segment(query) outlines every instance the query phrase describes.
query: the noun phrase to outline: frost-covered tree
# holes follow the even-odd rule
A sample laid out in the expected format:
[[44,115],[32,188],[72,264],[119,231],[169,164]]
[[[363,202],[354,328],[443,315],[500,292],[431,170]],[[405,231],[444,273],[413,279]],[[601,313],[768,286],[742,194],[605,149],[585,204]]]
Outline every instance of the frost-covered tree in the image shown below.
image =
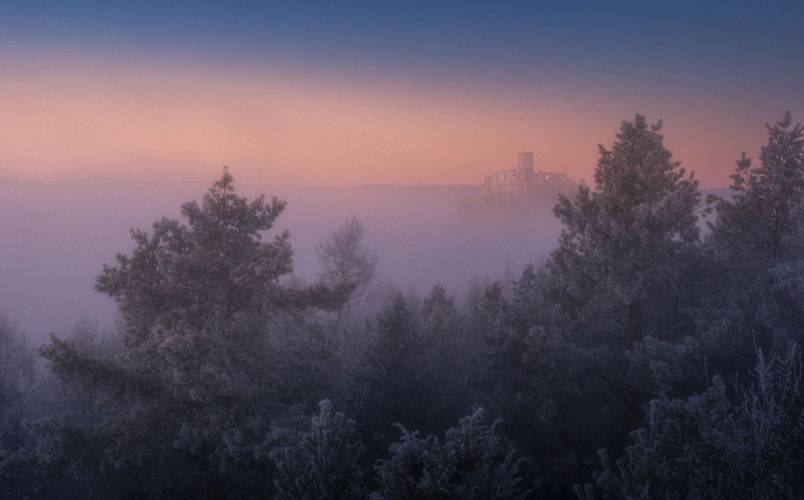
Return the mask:
[[423,425],[431,402],[427,368],[428,346],[420,325],[404,297],[400,295],[395,298],[390,306],[378,314],[375,325],[370,325],[363,343],[359,346],[361,363],[351,368],[348,401],[350,414],[361,415],[358,421],[362,434],[371,437],[367,442],[370,454],[386,448],[390,439],[389,432],[394,421],[401,421],[408,425]]
[[523,271],[521,278],[513,283],[512,302],[504,307],[501,322],[487,339],[487,349],[478,357],[476,398],[487,408],[505,419],[500,430],[516,440],[532,458],[528,463],[527,474],[537,481],[536,490],[539,497],[561,497],[571,494],[566,487],[591,474],[589,464],[600,446],[619,444],[623,399],[628,395],[622,381],[604,371],[606,362],[617,359],[607,346],[584,346],[573,342],[558,308],[546,295],[545,282],[550,277],[528,265]]
[[[786,307],[795,304],[795,283],[789,279],[790,273],[798,274],[797,267],[802,260],[804,247],[804,164],[804,126],[794,122],[788,111],[782,120],[773,125],[767,124],[768,142],[762,148],[757,167],[743,154],[732,177],[731,199],[722,199],[716,205],[717,217],[705,242],[709,263],[709,285],[702,316],[707,318],[704,337],[707,342],[707,354],[722,365],[724,373],[747,370],[753,363],[754,346],[758,344],[768,349],[775,345],[781,354],[790,339],[801,340],[789,328],[799,320],[794,317],[800,313]],[[725,351],[730,353],[729,359],[723,359]]]
[[802,193],[804,185],[804,127],[799,123],[793,124],[792,114],[788,111],[782,120],[773,125],[765,124],[769,135],[767,145],[763,146],[759,158],[761,166],[754,168],[750,159],[743,154],[733,175],[731,200],[720,200],[717,206],[718,221],[711,225],[711,238],[716,241],[718,252],[740,259],[750,256],[752,261],[767,268],[770,264],[798,258],[801,242],[798,237],[802,220]]
[[625,378],[629,363],[624,354],[650,337],[673,341],[695,330],[694,318],[687,316],[685,305],[694,298],[695,276],[689,265],[696,261],[698,234],[696,211],[699,195],[693,175],[688,176],[664,146],[660,123],[650,126],[642,115],[636,115],[634,122],[624,122],[611,149],[600,146],[600,156],[595,173],[596,191],[581,186],[574,202],[562,197],[554,211],[564,224],[557,248],[547,262],[548,279],[545,286],[546,299],[559,305],[566,339],[578,347],[600,350],[586,376],[598,379],[597,391],[608,391],[620,404],[619,415],[610,417],[621,421],[619,432],[635,427],[643,416],[640,406],[650,394],[643,394],[641,388],[630,386]]
[[447,499],[512,499],[525,497],[528,492],[521,487],[522,479],[519,475],[522,459],[514,460],[515,450],[506,444],[497,431],[500,420],[495,421],[490,427],[482,425],[483,409],[477,409],[474,413],[461,419],[458,426],[448,429],[443,444],[433,435],[422,438],[418,431],[410,432],[402,426],[397,424],[402,434],[401,439],[391,445],[389,459],[377,461],[375,468],[379,490],[371,495],[372,500]]
[[[275,445],[270,438],[272,422],[295,404],[315,403],[318,390],[328,381],[320,366],[326,347],[317,331],[304,326],[304,311],[311,307],[338,307],[337,298],[323,285],[299,290],[282,279],[292,271],[292,252],[286,231],[269,241],[262,241],[285,205],[276,199],[266,202],[262,196],[250,202],[234,193],[232,176],[226,170],[200,203],[193,201],[181,207],[186,223],[164,218],[155,224],[151,232],[131,231],[136,247],[130,255],[118,255],[115,266],[105,266],[96,287],[116,300],[125,323],[122,354],[109,360],[79,347],[75,341],[55,338],[39,352],[48,360],[50,369],[64,384],[93,398],[96,417],[86,424],[64,416],[31,424],[40,439],[35,466],[43,469],[43,474],[73,474],[88,479],[96,496],[116,491],[121,495],[176,496],[232,496],[240,494],[265,494],[272,482],[266,474],[269,452]],[[62,447],[67,441],[73,443],[69,451]]]
[[[594,474],[599,488],[620,498],[666,499],[721,498],[801,498],[804,493],[804,397],[804,380],[799,348],[793,343],[784,355],[765,357],[760,350],[757,354],[758,360],[750,381],[728,392],[722,378],[716,376],[707,391],[683,400],[655,400],[650,403],[649,426],[631,433],[632,440],[620,458],[612,460],[605,449],[600,452],[603,469]],[[581,496],[591,492],[591,485],[584,489],[575,487]]]
[[295,447],[287,447],[276,454],[277,468],[274,483],[277,489],[276,498],[299,499],[351,499],[364,497],[365,491],[362,482],[363,474],[358,461],[364,450],[355,435],[355,422],[340,412],[333,413],[332,404],[329,400],[324,400],[319,403],[320,413],[312,418],[311,430],[303,434],[300,442]]
[[465,322],[458,312],[454,299],[442,284],[436,284],[422,302],[422,333],[427,348],[421,362],[427,374],[431,402],[427,412],[428,427],[434,432],[440,432],[451,426],[466,410],[472,402],[469,367],[476,348],[473,341],[466,334]]
[[577,328],[578,334],[599,341],[601,334],[627,348],[647,335],[668,335],[667,328],[677,323],[677,318],[657,317],[663,303],[679,296],[680,273],[687,255],[698,239],[696,207],[699,199],[696,181],[681,168],[663,144],[663,136],[658,133],[662,122],[649,126],[643,116],[637,114],[633,122],[623,122],[616,141],[610,150],[599,145],[600,155],[595,173],[596,191],[581,186],[574,202],[562,197],[554,211],[564,224],[557,250],[553,252],[547,264],[557,286],[556,296]]
[[[497,401],[490,402],[511,427],[508,431],[526,441],[542,483],[540,493],[546,496],[567,495],[566,484],[589,473],[595,452],[604,440],[611,445],[621,442],[643,419],[642,405],[659,389],[658,384],[636,384],[628,375],[632,362],[626,354],[649,342],[651,347],[672,348],[684,335],[695,331],[695,324],[684,307],[693,299],[688,292],[696,281],[688,280],[698,238],[696,209],[699,198],[696,182],[664,146],[660,123],[650,126],[640,114],[631,122],[623,122],[612,148],[599,147],[600,155],[595,172],[595,190],[582,185],[573,201],[562,196],[554,211],[564,225],[557,248],[540,271],[528,266],[514,286],[512,300],[491,336],[495,343],[486,368]],[[667,353],[642,349],[641,353],[672,359]],[[679,380],[673,372],[674,380],[661,380],[666,386]]]
[[383,454],[393,439],[393,422],[431,432],[444,432],[469,405],[465,370],[468,364],[469,354],[463,350],[459,339],[457,311],[442,286],[436,285],[430,295],[423,300],[399,295],[367,325],[366,336],[353,346],[358,352],[350,354],[360,362],[347,368],[348,378],[342,390],[346,406],[350,414],[359,415],[357,423],[372,460]]
[[756,315],[756,321],[765,329],[772,332],[775,352],[781,353],[781,347],[794,343],[804,346],[804,257],[803,260],[780,263],[772,267],[768,273],[771,283],[766,289]]

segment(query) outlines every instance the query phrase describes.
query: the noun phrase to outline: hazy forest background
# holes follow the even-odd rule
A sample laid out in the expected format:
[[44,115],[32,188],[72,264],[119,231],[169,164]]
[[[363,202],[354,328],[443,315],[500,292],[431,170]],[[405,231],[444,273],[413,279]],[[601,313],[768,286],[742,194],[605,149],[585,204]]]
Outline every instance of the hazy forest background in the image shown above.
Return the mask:
[[[27,252],[26,238],[53,237],[56,252],[94,261],[89,272],[67,259],[40,259],[57,272],[79,273],[101,298],[78,297],[77,318],[48,339],[18,327],[15,310],[25,308],[25,269],[8,270],[22,292],[0,317],[0,496],[46,498],[606,498],[804,498],[804,388],[800,347],[804,323],[804,129],[788,113],[767,128],[768,138],[757,159],[740,158],[723,197],[702,195],[693,176],[664,147],[660,126],[639,115],[623,123],[613,144],[602,146],[591,189],[582,186],[574,199],[560,198],[548,218],[512,215],[455,216],[446,206],[468,187],[451,187],[412,199],[396,187],[295,193],[299,208],[236,183],[236,169],[225,170],[209,189],[175,200],[176,190],[154,193],[152,226],[119,227],[120,255],[86,255],[77,240],[107,234],[104,224],[67,236],[59,219],[20,238],[13,252]],[[95,200],[90,206],[126,206],[113,192],[94,188],[78,194]],[[117,320],[109,326],[93,317],[114,302]],[[86,216],[114,225],[122,220],[112,211]],[[34,189],[21,181],[3,182],[8,193]],[[355,217],[357,203],[367,202],[375,211]],[[1,214],[9,225],[15,216],[7,204]]]

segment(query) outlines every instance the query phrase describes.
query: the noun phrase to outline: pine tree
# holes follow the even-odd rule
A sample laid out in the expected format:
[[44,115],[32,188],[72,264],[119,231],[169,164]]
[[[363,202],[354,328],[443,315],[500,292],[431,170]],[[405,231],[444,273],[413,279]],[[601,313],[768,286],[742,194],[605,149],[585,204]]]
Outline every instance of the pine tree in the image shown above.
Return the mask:
[[732,200],[720,200],[717,206],[718,220],[711,226],[712,236],[721,252],[740,258],[751,256],[752,260],[767,268],[771,264],[798,258],[792,250],[801,244],[796,239],[802,219],[802,192],[804,184],[804,127],[799,123],[794,125],[791,113],[787,111],[783,119],[773,126],[766,124],[769,136],[767,144],[761,148],[760,167],[752,168],[752,161],[743,154],[732,177]]
[[562,197],[554,211],[564,224],[558,248],[548,261],[548,268],[559,290],[555,293],[581,335],[593,335],[599,340],[601,334],[627,348],[647,335],[662,335],[668,318],[651,318],[653,307],[678,294],[679,271],[698,238],[696,209],[699,196],[693,174],[687,177],[679,162],[671,161],[672,154],[663,145],[663,136],[659,134],[662,121],[649,127],[643,116],[637,115],[633,123],[624,121],[611,151],[600,145],[600,156],[595,173],[596,191],[581,186],[574,202]]
[[[603,469],[594,474],[597,487],[620,498],[666,499],[719,498],[801,498],[804,493],[804,459],[801,452],[804,447],[804,382],[800,353],[796,344],[791,344],[784,355],[765,357],[760,349],[757,353],[757,362],[750,381],[729,390],[721,377],[715,376],[707,390],[684,400],[653,399],[650,404],[648,427],[631,432],[631,441],[620,458],[612,461],[607,450],[599,451]],[[593,498],[591,485],[575,487],[581,498]]]
[[[262,235],[271,229],[285,204],[275,199],[267,204],[262,196],[250,202],[234,194],[232,177],[227,170],[199,204],[193,201],[181,207],[187,224],[165,218],[155,224],[151,233],[131,231],[136,247],[131,255],[117,255],[117,266],[105,266],[96,287],[116,300],[125,323],[122,354],[113,359],[97,357],[73,342],[55,338],[39,352],[48,360],[50,369],[64,384],[92,398],[97,416],[89,425],[63,418],[32,424],[40,439],[36,466],[53,475],[73,473],[89,478],[96,495],[103,496],[120,487],[132,495],[165,496],[190,496],[202,492],[207,496],[264,493],[270,484],[264,473],[271,444],[271,423],[293,405],[309,401],[328,382],[318,368],[325,345],[315,330],[304,325],[304,313],[309,307],[338,307],[337,299],[322,285],[300,290],[282,279],[292,271],[292,252],[286,232],[265,243]],[[77,449],[65,450],[58,444],[71,440]]]
[[633,122],[623,122],[612,148],[599,147],[600,155],[595,172],[596,190],[581,185],[574,200],[561,197],[553,212],[564,224],[557,249],[551,254],[542,272],[527,268],[514,288],[514,300],[494,359],[503,377],[495,393],[508,398],[500,412],[533,451],[535,466],[543,480],[541,493],[546,496],[568,495],[564,488],[589,472],[592,457],[602,442],[617,444],[642,422],[642,407],[658,384],[646,385],[628,378],[632,360],[626,355],[633,350],[654,355],[656,350],[644,350],[643,345],[673,348],[677,342],[695,330],[694,320],[684,310],[689,297],[688,269],[697,251],[698,234],[696,210],[699,198],[697,183],[664,146],[660,123],[652,126],[639,114]]
[[800,334],[795,333],[798,311],[795,298],[797,285],[789,276],[799,274],[798,267],[802,260],[804,211],[804,126],[794,123],[790,112],[786,112],[784,118],[772,126],[767,123],[768,141],[762,148],[758,168],[743,154],[732,177],[731,199],[721,199],[716,203],[717,216],[705,241],[709,279],[707,292],[701,315],[706,318],[704,334],[709,358],[716,373],[746,372],[754,362],[754,349],[756,345],[782,353],[790,340],[800,340]]
[[312,418],[311,429],[303,435],[301,440],[295,447],[285,447],[277,457],[277,471],[274,481],[277,491],[276,498],[299,499],[351,499],[364,497],[365,493],[362,483],[363,474],[359,465],[359,459],[365,450],[355,437],[355,422],[351,419],[347,419],[343,413],[333,413],[330,400],[323,400],[319,403],[320,413]]

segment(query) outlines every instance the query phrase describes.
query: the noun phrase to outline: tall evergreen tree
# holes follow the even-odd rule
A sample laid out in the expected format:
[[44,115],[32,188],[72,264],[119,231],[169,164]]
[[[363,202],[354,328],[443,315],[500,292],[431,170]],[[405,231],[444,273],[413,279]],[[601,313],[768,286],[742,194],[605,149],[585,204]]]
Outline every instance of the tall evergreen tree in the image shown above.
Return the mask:
[[554,211],[564,224],[558,247],[549,260],[548,269],[557,281],[557,298],[575,324],[580,335],[591,334],[593,342],[599,342],[601,333],[627,349],[647,335],[662,336],[668,334],[666,327],[677,322],[666,317],[657,317],[653,312],[663,310],[662,304],[672,296],[679,297],[679,273],[687,256],[698,239],[696,208],[700,197],[692,173],[687,177],[679,162],[671,161],[672,153],[663,146],[663,136],[658,133],[662,124],[648,125],[643,116],[637,114],[634,122],[624,122],[611,151],[600,145],[600,156],[595,173],[596,191],[581,186],[574,202],[562,197]]
[[804,127],[799,123],[794,125],[791,113],[787,111],[783,119],[773,126],[766,124],[768,132],[768,144],[762,147],[760,155],[760,167],[752,168],[752,161],[743,154],[732,177],[732,200],[720,200],[717,206],[718,219],[715,224],[710,225],[713,239],[719,244],[718,249],[722,252],[739,259],[749,256],[753,262],[764,267],[764,272],[771,264],[799,258],[792,250],[801,244],[797,237],[803,217],[801,202],[804,184]]
[[[651,401],[647,426],[631,432],[631,440],[621,457],[613,461],[606,450],[599,452],[603,470],[594,474],[597,486],[619,498],[643,498],[647,499],[728,498],[762,499],[769,498],[801,498],[804,493],[804,412],[802,364],[798,346],[792,343],[784,354],[767,357],[758,351],[756,365],[748,382],[728,390],[721,377],[713,377],[712,385],[704,392],[684,399]],[[592,485],[586,485],[585,491],[576,485],[580,498],[594,498]]]
[[773,125],[767,124],[768,142],[762,148],[758,168],[743,154],[732,177],[731,199],[720,199],[716,205],[717,217],[705,242],[706,254],[709,258],[710,277],[704,312],[706,319],[704,337],[707,342],[707,354],[713,362],[713,368],[727,376],[735,370],[746,372],[754,362],[754,346],[759,345],[769,349],[773,346],[781,353],[786,349],[789,340],[804,340],[797,331],[800,323],[801,309],[796,300],[798,284],[794,276],[801,276],[800,264],[804,258],[804,240],[802,230],[804,216],[804,126],[794,122],[789,110],[782,120]]
[[409,425],[423,426],[431,403],[428,379],[428,347],[419,322],[412,312],[405,298],[398,294],[390,306],[377,315],[376,325],[370,325],[362,347],[361,364],[353,367],[350,374],[350,392],[347,398],[351,414],[360,415],[358,425],[362,434],[370,438],[366,440],[369,456],[372,460],[386,449],[390,442],[393,422],[399,421]]
[[611,149],[600,146],[600,157],[595,172],[596,190],[581,186],[574,200],[562,197],[554,210],[564,224],[558,247],[550,256],[542,273],[527,268],[514,288],[514,299],[496,357],[504,377],[497,393],[510,400],[500,414],[517,427],[517,435],[528,436],[528,451],[533,453],[545,496],[567,495],[566,484],[588,473],[592,457],[601,443],[618,443],[643,420],[641,405],[651,397],[654,384],[634,384],[629,375],[632,362],[628,354],[650,345],[673,350],[674,344],[696,328],[693,319],[686,315],[684,305],[689,299],[688,266],[697,251],[698,233],[696,212],[699,196],[696,182],[664,146],[660,122],[652,126],[639,114],[633,122],[624,122]]
[[301,290],[281,280],[292,271],[292,252],[286,232],[265,243],[261,236],[270,230],[285,204],[275,199],[267,204],[262,196],[251,202],[234,194],[232,177],[226,170],[199,204],[193,201],[181,207],[187,224],[165,218],[154,224],[152,233],[132,231],[136,247],[131,256],[117,255],[117,266],[105,266],[96,287],[116,300],[125,323],[123,354],[113,359],[98,357],[72,342],[55,338],[40,351],[62,382],[94,399],[97,416],[89,426],[66,417],[43,420],[30,426],[40,436],[35,466],[52,475],[73,474],[87,478],[95,495],[185,496],[199,495],[223,497],[266,492],[271,482],[267,469],[272,422],[293,405],[316,397],[316,382],[325,383],[323,375],[316,378],[317,355],[321,349],[314,332],[302,325],[306,307],[339,305],[322,285]]

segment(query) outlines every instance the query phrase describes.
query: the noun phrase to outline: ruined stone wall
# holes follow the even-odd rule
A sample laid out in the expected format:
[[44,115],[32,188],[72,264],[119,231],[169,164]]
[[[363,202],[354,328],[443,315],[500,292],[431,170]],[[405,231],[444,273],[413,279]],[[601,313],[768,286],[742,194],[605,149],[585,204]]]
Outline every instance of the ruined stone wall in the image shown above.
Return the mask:
[[[485,181],[481,189],[481,196],[485,201],[485,205],[490,208],[498,208],[506,206],[517,206],[550,205],[556,202],[559,194],[569,197],[574,197],[577,192],[578,185],[564,173],[533,171],[533,153],[519,153],[517,169],[499,170],[486,177]],[[476,200],[471,203],[476,206],[480,204]]]

